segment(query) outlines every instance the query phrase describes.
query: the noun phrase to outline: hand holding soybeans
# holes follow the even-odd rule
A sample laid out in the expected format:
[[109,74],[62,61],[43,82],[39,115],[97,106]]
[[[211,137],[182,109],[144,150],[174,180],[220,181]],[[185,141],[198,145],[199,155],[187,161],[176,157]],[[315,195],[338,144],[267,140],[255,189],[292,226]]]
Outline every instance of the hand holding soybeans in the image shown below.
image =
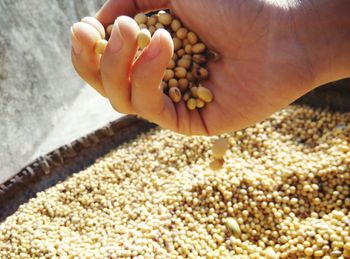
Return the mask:
[[[72,60],[79,75],[100,93],[109,99],[112,105],[117,111],[128,114],[136,114],[171,130],[190,135],[211,135],[244,128],[265,118],[275,111],[287,105],[302,95],[321,84],[348,76],[350,72],[344,68],[349,67],[350,54],[348,39],[339,40],[336,28],[343,30],[350,27],[343,13],[339,11],[341,5],[349,6],[340,0],[338,6],[327,6],[330,0],[325,0],[318,4],[323,16],[316,18],[326,20],[330,13],[338,13],[332,24],[322,26],[315,22],[316,12],[312,9],[305,8],[306,2],[292,5],[281,0],[278,4],[268,1],[246,0],[243,5],[240,1],[223,0],[219,2],[210,0],[180,1],[176,0],[146,1],[139,0],[135,6],[134,1],[118,0],[108,0],[97,15],[97,19],[86,18],[72,26],[72,39],[73,43]],[[199,91],[179,92],[186,84],[182,77],[183,69],[172,67],[179,64],[184,68],[190,65],[185,59],[174,65],[172,57],[178,43],[163,28],[167,21],[159,24],[153,19],[147,20],[145,25],[153,35],[151,40],[135,61],[135,56],[138,52],[137,37],[141,27],[133,19],[122,15],[134,17],[137,13],[168,8],[180,23],[172,25],[177,30],[176,35],[180,41],[187,34],[187,41],[193,38],[189,32],[195,33],[208,49],[220,54],[220,61],[207,63],[208,78],[201,82],[201,86],[210,91],[214,97],[207,106],[200,97],[198,102],[192,97]],[[105,28],[111,35],[106,50],[102,56],[95,52],[95,42],[105,37]],[[163,93],[164,77],[168,78],[167,87],[176,86],[179,90],[170,90],[167,95]],[[332,33],[332,42],[327,45],[321,32]],[[202,56],[193,56],[192,60],[201,63]],[[335,58],[329,67],[330,52]],[[183,51],[175,54],[186,55],[186,46]],[[297,21],[291,25],[291,17]],[[324,46],[330,46],[331,52]],[[194,50],[187,47],[188,52]]]

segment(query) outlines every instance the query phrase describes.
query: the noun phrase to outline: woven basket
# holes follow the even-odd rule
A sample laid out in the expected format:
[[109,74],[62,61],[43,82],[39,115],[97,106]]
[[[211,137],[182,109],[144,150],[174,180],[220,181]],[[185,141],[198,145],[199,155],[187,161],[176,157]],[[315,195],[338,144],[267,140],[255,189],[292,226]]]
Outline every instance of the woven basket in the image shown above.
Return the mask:
[[[156,126],[134,116],[125,116],[109,125],[75,141],[68,145],[63,146],[36,160],[22,169],[14,176],[3,184],[0,184],[0,222],[17,210],[18,206],[24,203],[41,191],[65,179],[69,176],[93,164],[95,160],[119,145],[136,137],[139,133],[147,131]],[[303,104],[319,108],[325,108],[333,111],[346,112],[350,112],[350,79],[344,79],[318,88],[295,102],[299,104]]]

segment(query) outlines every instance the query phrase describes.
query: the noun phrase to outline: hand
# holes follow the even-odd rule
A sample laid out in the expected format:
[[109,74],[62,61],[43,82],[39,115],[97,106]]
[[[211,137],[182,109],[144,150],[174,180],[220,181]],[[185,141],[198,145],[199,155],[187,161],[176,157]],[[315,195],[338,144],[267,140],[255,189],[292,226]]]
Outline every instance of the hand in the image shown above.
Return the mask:
[[[145,1],[109,0],[96,16],[100,22],[91,18],[74,25],[72,31],[73,48],[72,57],[73,63],[79,75],[100,93],[109,99],[113,107],[120,112],[130,114],[137,114],[161,126],[183,134],[192,135],[212,135],[244,128],[261,120],[290,103],[315,87],[332,79],[319,72],[324,70],[323,63],[309,54],[304,31],[293,20],[299,18],[301,6],[285,6],[281,0],[279,6],[269,1],[248,0],[244,1],[223,0],[219,1],[205,0],[182,1],[178,0],[155,0]],[[197,33],[201,39],[209,48],[221,53],[221,60],[217,62],[208,62],[210,78],[203,84],[214,92],[214,101],[202,110],[188,111],[184,103],[174,104],[161,92],[160,83],[165,69],[172,56],[173,45],[169,34],[163,30],[158,30],[153,37],[151,42],[137,61],[133,62],[136,51],[136,35],[139,30],[137,24],[130,18],[121,15],[134,16],[137,12],[169,8],[189,28]],[[107,49],[101,58],[93,52],[94,42],[104,36],[103,27],[112,23],[118,16]]]

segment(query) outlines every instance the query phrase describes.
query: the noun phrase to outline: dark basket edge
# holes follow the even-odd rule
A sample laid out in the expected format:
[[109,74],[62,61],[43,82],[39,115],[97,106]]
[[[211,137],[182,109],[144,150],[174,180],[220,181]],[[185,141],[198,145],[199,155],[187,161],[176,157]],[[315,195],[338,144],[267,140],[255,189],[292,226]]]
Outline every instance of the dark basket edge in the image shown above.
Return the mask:
[[54,185],[75,173],[93,164],[96,160],[121,144],[131,140],[141,133],[146,132],[156,125],[134,116],[124,116],[112,122],[105,126],[66,145],[59,147],[46,155],[38,158],[31,163],[22,168],[18,173],[0,185],[0,223],[17,210],[20,205],[26,202],[40,192]]
[[297,104],[307,105],[316,108],[325,109],[334,112],[350,112],[350,78],[344,78],[346,79],[339,80],[316,88],[305,95],[301,97],[294,102]]

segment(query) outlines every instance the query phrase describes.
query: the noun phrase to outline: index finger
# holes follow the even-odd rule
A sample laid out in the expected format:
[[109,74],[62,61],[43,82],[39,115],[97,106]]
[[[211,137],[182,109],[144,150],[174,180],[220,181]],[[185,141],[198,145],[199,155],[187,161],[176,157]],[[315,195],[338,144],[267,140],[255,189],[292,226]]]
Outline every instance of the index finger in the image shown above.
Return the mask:
[[123,15],[133,16],[140,12],[146,12],[159,9],[168,8],[171,0],[108,0],[97,13],[96,17],[105,27],[110,24],[112,24],[117,17]]

